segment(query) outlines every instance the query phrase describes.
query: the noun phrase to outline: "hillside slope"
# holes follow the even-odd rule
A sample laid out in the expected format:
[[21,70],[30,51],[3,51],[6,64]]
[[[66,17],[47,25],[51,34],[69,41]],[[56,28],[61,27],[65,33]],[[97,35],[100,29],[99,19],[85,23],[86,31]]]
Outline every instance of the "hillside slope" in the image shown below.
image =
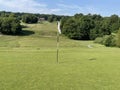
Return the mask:
[[60,36],[60,46],[59,59],[59,63],[56,62],[56,35],[57,27],[56,23],[51,23],[45,22],[42,24],[23,24],[27,26],[27,28],[24,28],[24,35],[22,36],[6,36],[4,35],[0,36],[0,90],[119,90],[120,88],[119,83],[120,85],[120,71],[119,73],[120,65],[120,49],[116,48],[107,48],[101,45],[95,44],[91,41],[79,41],[71,40],[63,36]]

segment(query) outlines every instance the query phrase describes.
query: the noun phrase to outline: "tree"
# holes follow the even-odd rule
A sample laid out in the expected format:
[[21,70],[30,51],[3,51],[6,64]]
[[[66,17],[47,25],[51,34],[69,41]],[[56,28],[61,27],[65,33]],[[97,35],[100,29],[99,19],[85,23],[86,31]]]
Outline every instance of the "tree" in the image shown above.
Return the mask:
[[25,14],[24,16],[23,14],[22,20],[24,23],[28,23],[32,24],[33,23],[37,23],[38,22],[38,18],[34,15],[30,14]]
[[110,35],[111,33],[111,31],[109,19],[104,19],[102,22],[101,26],[99,30],[99,36],[102,37],[105,35]]
[[66,23],[64,25],[62,31],[62,33],[69,37],[69,38],[74,39],[76,38],[76,34],[77,30],[76,32],[77,28],[76,29],[77,25],[75,21],[76,20],[71,18],[69,19],[68,19]]
[[61,29],[62,29],[64,25],[67,21],[69,18],[70,17],[62,17],[61,22],[61,27],[60,25]]
[[92,20],[85,16],[86,17],[83,17],[79,20],[73,17],[74,18],[70,18],[66,20],[68,21],[64,22],[64,25],[62,21],[62,23],[63,27],[62,25],[62,33],[66,35],[67,36],[72,39],[83,40],[89,40],[90,38],[89,34],[90,36],[90,31],[94,26],[94,22]]
[[21,32],[21,28],[22,28],[19,22],[19,21],[14,20],[13,22],[12,20],[11,26],[11,30],[12,34],[20,34]]
[[8,16],[11,17],[16,17],[14,18],[18,17],[13,13],[12,13]]
[[22,29],[21,24],[20,26],[20,21],[18,19],[11,17],[3,17],[5,18],[0,18],[0,32],[4,34],[12,34],[13,35],[20,34],[20,33]]
[[76,14],[74,15],[75,19],[79,19],[84,16],[81,12],[80,14]]
[[52,15],[48,17],[48,21],[51,22],[55,21],[54,20],[54,16]]
[[112,15],[110,18],[110,20],[111,32],[115,32],[119,29],[120,25],[120,20],[118,16],[119,15]]
[[79,27],[82,37],[81,39],[85,40],[89,40],[90,38],[90,32],[94,27],[94,22],[92,21],[93,20],[88,17],[87,16],[83,17],[80,21],[80,25],[79,23],[80,27],[80,29]]
[[117,35],[117,46],[120,47],[120,30],[119,28]]

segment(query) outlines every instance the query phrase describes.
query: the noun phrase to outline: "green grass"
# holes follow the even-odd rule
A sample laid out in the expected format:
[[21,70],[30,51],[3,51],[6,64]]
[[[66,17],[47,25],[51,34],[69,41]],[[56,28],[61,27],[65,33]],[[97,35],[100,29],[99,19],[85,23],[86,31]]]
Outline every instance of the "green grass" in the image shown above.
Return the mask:
[[[50,23],[46,22],[43,24],[24,24],[29,27],[28,28],[24,28],[25,32],[24,31],[25,35],[21,36],[0,36],[0,90],[119,90],[120,88],[120,55],[120,49],[118,48],[108,48],[101,45],[95,44],[91,41],[79,41],[71,40],[63,36],[60,37],[60,44],[59,63],[56,62],[56,32],[57,28],[56,23]],[[94,48],[88,48],[88,45],[90,45]]]

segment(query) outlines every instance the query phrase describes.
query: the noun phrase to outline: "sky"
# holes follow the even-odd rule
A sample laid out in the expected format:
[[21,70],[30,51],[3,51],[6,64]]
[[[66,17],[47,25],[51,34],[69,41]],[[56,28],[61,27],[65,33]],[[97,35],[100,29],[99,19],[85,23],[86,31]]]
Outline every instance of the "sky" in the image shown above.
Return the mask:
[[89,14],[87,13],[95,14],[99,14],[103,16],[109,16],[115,14],[119,15],[120,17],[120,8],[119,3],[120,5],[120,0],[0,0],[0,11],[4,11],[19,12],[36,13],[44,14],[48,14],[65,15],[70,15],[70,16],[75,14],[78,13]]

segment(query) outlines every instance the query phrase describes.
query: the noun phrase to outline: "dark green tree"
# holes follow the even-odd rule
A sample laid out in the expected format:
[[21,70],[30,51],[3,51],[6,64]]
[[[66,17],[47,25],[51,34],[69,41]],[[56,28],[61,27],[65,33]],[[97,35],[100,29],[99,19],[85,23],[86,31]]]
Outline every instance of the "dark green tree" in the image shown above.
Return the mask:
[[104,19],[102,22],[102,24],[99,30],[99,36],[101,36],[101,37],[105,35],[110,35],[111,33],[111,31],[109,19]]
[[20,26],[20,21],[18,19],[11,17],[3,17],[5,18],[0,18],[0,32],[4,34],[8,34],[11,35],[9,34],[13,35],[20,34],[22,29],[21,24]]
[[22,21],[25,23],[29,23],[30,24],[39,22],[38,21],[38,20],[37,16],[30,14],[26,14],[22,16]]
[[109,18],[110,20],[110,22],[111,32],[115,32],[119,29],[120,25],[120,20],[118,16],[119,15],[113,15]]
[[48,21],[51,22],[55,21],[54,20],[54,16],[52,15],[48,17]]
[[66,35],[67,36],[72,39],[85,40],[89,40],[90,38],[90,30],[93,29],[94,25],[94,22],[90,19],[87,17],[83,17],[79,20],[74,18],[69,18],[65,23],[64,21],[64,25],[62,27],[62,33]]

